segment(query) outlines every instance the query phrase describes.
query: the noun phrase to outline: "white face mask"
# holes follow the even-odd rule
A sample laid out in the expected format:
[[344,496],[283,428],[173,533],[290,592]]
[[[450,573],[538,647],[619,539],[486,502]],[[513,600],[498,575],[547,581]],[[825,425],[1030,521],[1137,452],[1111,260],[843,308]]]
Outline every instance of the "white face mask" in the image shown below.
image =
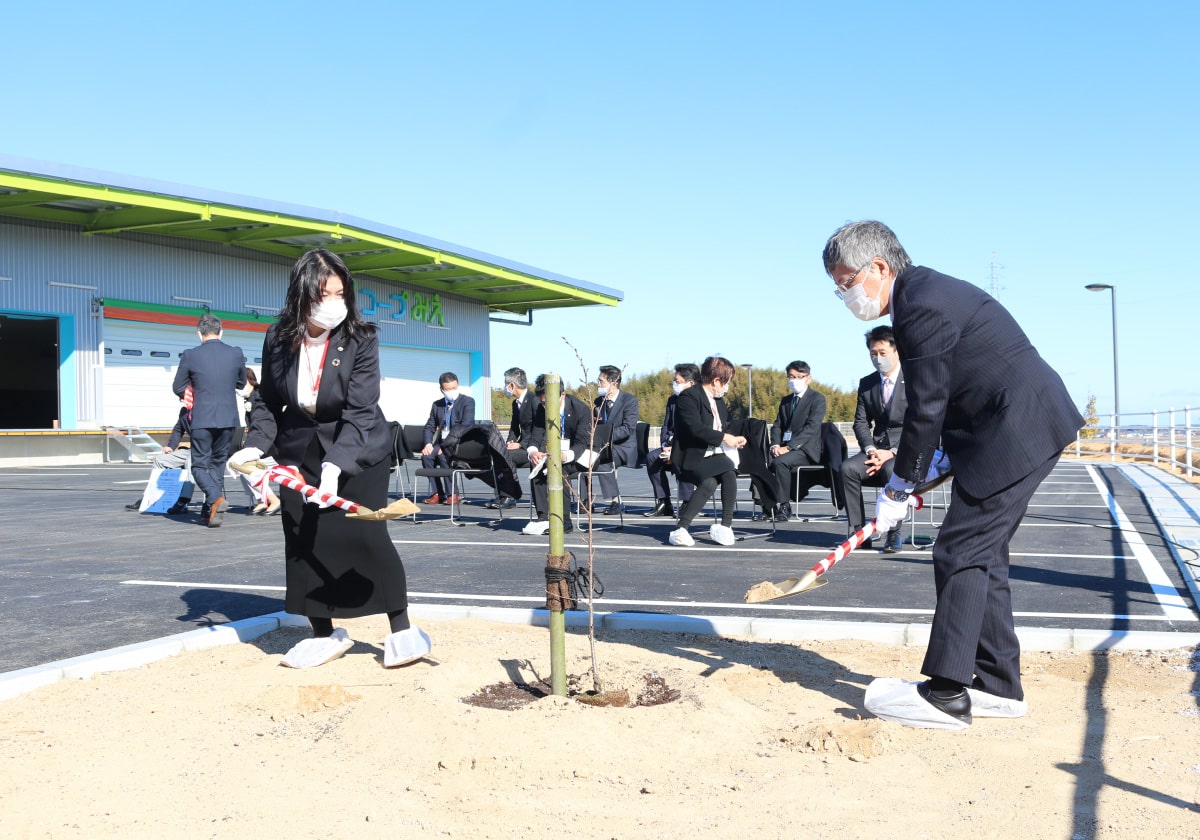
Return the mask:
[[255,388],[248,382],[244,387],[243,387],[239,393],[244,398],[248,398]]
[[869,321],[877,319],[881,316],[881,303],[877,297],[868,297],[865,291],[863,282],[843,291],[843,302],[847,309],[857,318],[864,321]]
[[685,390],[689,387],[689,383],[684,383],[674,382],[672,385],[674,395],[678,396]]
[[886,376],[895,368],[897,360],[895,355],[884,357],[872,357],[872,362],[878,372]]
[[330,330],[341,324],[347,316],[347,308],[344,300],[335,298],[320,301],[310,312],[309,319],[310,323],[323,330]]
[[459,391],[456,389],[452,389],[454,390],[443,391],[443,396],[447,401],[452,402],[456,400],[459,395]]
[[807,381],[804,380],[788,379],[788,386],[792,393],[798,396],[803,396],[807,390]]

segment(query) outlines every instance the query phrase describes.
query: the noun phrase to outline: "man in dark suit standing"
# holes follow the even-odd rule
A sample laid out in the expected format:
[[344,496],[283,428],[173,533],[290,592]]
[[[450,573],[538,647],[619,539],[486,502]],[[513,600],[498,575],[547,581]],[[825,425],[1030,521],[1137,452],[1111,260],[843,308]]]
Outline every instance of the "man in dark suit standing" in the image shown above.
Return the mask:
[[[674,419],[678,395],[699,381],[699,366],[690,363],[676,364],[674,368],[673,395],[668,398],[664,421],[660,431],[660,446],[648,451],[646,468],[655,499],[655,507],[642,515],[646,517],[667,516],[675,518],[675,512],[671,503],[668,473],[679,474],[671,456],[674,436]],[[680,505],[685,505],[694,491],[694,485],[680,479],[678,489]]]
[[[771,469],[775,476],[777,487],[776,499],[792,500],[792,474],[796,467],[820,464],[821,457],[821,425],[825,416],[827,406],[825,396],[810,388],[812,379],[810,366],[805,361],[792,361],[786,368],[789,394],[782,399],[775,421],[770,430],[771,453]],[[791,516],[791,501],[783,501],[776,506],[775,515],[778,521],[784,521]]]
[[636,428],[638,420],[638,400],[634,395],[620,390],[622,378],[621,369],[611,365],[605,365],[600,368],[597,380],[598,395],[594,402],[595,422],[608,424],[611,428],[612,467],[594,472],[599,481],[600,497],[610,499],[610,503],[604,511],[604,515],[618,515],[623,509],[623,503],[619,495],[615,472],[618,467],[635,465],[637,458]]
[[[504,391],[513,400],[510,424],[506,442],[506,447],[513,466],[518,468],[530,466],[526,450],[533,438],[533,420],[536,408],[534,393],[528,389],[528,383],[525,371],[517,366],[504,371]],[[501,494],[498,504],[495,500],[487,502],[484,507],[509,509],[515,506],[515,500],[508,496]]]
[[912,488],[927,476],[939,438],[955,472],[951,502],[932,552],[937,602],[922,671],[929,679],[919,684],[895,679],[876,679],[866,689],[865,708],[881,718],[919,727],[962,729],[976,716],[1019,717],[1027,711],[1020,678],[1020,649],[1014,626],[1009,585],[1009,545],[1033,494],[1084,422],[1058,375],[1039,355],[1015,320],[998,302],[973,285],[912,263],[892,231],[880,222],[848,223],[833,234],[823,252],[824,265],[846,307],[862,321],[890,313],[904,373],[908,404],[892,476],[876,501],[876,523],[885,532],[903,522]]
[[[866,523],[861,487],[883,487],[891,477],[894,458],[899,446],[907,403],[904,380],[892,328],[880,325],[866,333],[866,341],[876,372],[862,378],[859,384],[853,430],[861,452],[843,461],[841,475],[850,533],[858,531]],[[898,525],[886,535],[883,553],[895,553],[902,549],[901,530]],[[872,540],[866,540],[860,548],[872,548]]]
[[224,496],[224,475],[232,447],[235,428],[240,429],[241,425],[235,393],[246,385],[246,364],[242,349],[222,343],[222,327],[220,319],[208,312],[198,320],[198,334],[201,344],[183,352],[171,389],[181,400],[191,385],[192,412],[190,436],[192,443],[192,473],[194,482],[206,495],[201,517],[209,527],[220,527],[226,503]]
[[[475,403],[472,397],[460,393],[458,377],[452,372],[445,372],[438,378],[442,397],[432,403],[431,411],[423,430],[423,448],[421,452],[423,468],[449,467],[449,460],[442,448],[442,442],[450,433],[452,428],[470,427],[475,424]],[[432,495],[423,501],[427,504],[456,504],[462,500],[450,496],[443,478],[430,478]]]
[[[527,452],[532,467],[530,482],[536,516],[523,527],[522,534],[540,536],[550,530],[548,472],[545,462],[546,456],[546,432],[547,414],[545,373],[536,377],[535,386],[538,403],[534,416],[532,436]],[[592,441],[592,413],[583,401],[563,391],[560,395],[560,444],[562,448],[562,477],[565,485],[570,478],[586,468],[580,464],[580,460]],[[564,491],[564,532],[573,531],[571,518],[566,509],[569,504],[569,496]]]

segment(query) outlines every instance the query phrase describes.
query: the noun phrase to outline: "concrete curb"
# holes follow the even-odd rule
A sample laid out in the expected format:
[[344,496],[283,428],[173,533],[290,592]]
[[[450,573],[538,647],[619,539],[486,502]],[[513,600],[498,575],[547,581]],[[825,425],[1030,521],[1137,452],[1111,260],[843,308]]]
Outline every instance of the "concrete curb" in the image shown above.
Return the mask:
[[[278,612],[40,665],[0,674],[0,702],[68,678],[85,679],[98,674],[134,668],[185,652],[244,642],[286,626],[307,627],[309,622],[301,616]],[[925,645],[928,641],[930,625],[782,619],[596,612],[597,627],[611,631],[634,630],[683,634],[746,637],[763,641],[815,641],[856,640],[895,645]],[[1161,650],[1200,647],[1200,633],[1017,628],[1023,651]],[[550,621],[548,610],[425,604],[411,605],[410,612],[414,619],[447,620],[474,619],[509,624],[546,627]],[[587,612],[573,611],[566,613],[566,627],[583,628],[588,624]]]

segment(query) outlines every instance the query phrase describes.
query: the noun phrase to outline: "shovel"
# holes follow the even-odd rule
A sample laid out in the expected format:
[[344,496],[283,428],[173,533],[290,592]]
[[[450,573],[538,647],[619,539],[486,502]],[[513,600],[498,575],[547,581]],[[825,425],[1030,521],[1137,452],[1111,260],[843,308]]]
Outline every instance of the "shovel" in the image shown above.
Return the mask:
[[[872,519],[803,575],[775,583],[764,581],[750,588],[744,595],[745,603],[758,603],[796,595],[825,585],[829,581],[819,577],[877,533],[876,522]],[[923,508],[923,501],[919,493],[923,494],[939,486],[952,476],[952,471],[948,470],[914,488],[909,501],[915,511]]]
[[318,488],[304,482],[296,468],[284,466],[269,466],[260,461],[251,461],[238,464],[230,462],[230,467],[239,472],[249,475],[261,471],[265,473],[262,481],[271,481],[299,492],[307,498],[318,497],[323,501],[347,511],[347,518],[368,521],[385,521],[413,515],[419,511],[419,507],[406,498],[402,498],[379,510],[375,510],[333,494],[322,494]]

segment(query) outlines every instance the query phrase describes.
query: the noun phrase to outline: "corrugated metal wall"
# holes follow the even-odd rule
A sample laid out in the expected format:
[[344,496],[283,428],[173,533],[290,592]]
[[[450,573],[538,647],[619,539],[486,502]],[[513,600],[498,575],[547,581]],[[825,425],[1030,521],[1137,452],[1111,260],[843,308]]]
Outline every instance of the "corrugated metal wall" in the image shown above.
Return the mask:
[[[0,277],[12,278],[0,282],[0,310],[73,317],[76,382],[60,382],[61,389],[75,388],[78,427],[95,428],[101,420],[102,344],[102,317],[94,299],[113,298],[176,306],[200,305],[174,299],[178,297],[207,300],[211,309],[252,313],[248,306],[278,308],[283,302],[291,262],[255,254],[247,254],[205,243],[178,243],[145,235],[86,236],[66,227],[0,221]],[[443,293],[441,299],[445,330],[413,320],[408,312],[403,320],[393,317],[398,310],[381,308],[367,319],[382,322],[380,337],[382,345],[466,351],[481,354],[480,375],[471,385],[480,393],[486,393],[489,365],[489,320],[485,305]],[[359,278],[359,289],[369,291],[379,303],[391,302],[389,296],[406,289],[412,298],[415,288],[389,285],[367,277]],[[67,283],[96,289],[53,286],[49,283]],[[363,296],[359,303],[366,306],[370,296]]]

